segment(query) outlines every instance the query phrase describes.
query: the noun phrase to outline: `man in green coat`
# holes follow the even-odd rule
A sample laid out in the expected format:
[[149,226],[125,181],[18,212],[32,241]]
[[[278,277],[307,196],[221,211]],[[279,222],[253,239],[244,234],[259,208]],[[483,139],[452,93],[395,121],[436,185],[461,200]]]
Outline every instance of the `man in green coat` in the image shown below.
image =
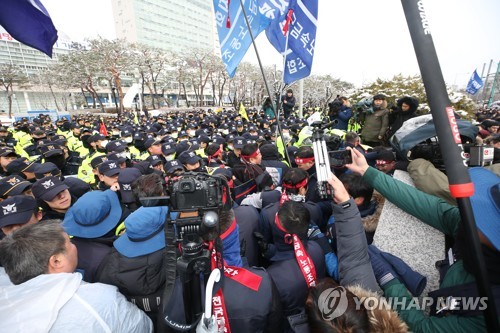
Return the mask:
[[385,144],[384,137],[389,127],[389,112],[387,108],[387,104],[386,97],[382,94],[376,94],[373,98],[372,106],[361,115],[362,125],[361,135],[363,143],[372,147],[380,146]]
[[[450,205],[442,199],[425,193],[413,187],[403,183],[369,166],[362,154],[356,150],[352,150],[353,164],[346,166],[351,170],[362,175],[364,179],[387,199],[406,212],[416,217],[425,223],[455,238],[458,251],[455,261],[448,269],[441,282],[440,289],[463,285],[475,282],[473,271],[474,264],[470,249],[466,243],[465,232],[461,225],[461,219],[458,207]],[[473,168],[469,170],[475,186],[475,194],[471,198],[471,202],[489,278],[492,288],[497,288],[500,283],[500,200],[498,196],[500,188],[500,178],[490,171],[483,168]],[[396,277],[385,281],[382,286],[386,298],[398,298],[398,302],[392,303],[399,316],[409,325],[411,332],[486,332],[486,325],[482,313],[468,316],[458,315],[448,310],[445,316],[428,316],[423,310],[408,306],[412,300],[412,296],[401,282]],[[497,308],[500,303],[496,300]]]

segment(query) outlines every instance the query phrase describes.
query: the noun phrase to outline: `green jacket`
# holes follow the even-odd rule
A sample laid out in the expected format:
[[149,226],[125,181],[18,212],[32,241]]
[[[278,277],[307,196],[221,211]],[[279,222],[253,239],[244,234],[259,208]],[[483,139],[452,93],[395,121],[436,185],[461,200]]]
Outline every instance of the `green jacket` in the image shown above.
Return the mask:
[[378,110],[373,113],[369,113],[365,114],[364,122],[362,126],[361,135],[364,141],[374,142],[381,141],[378,137],[379,136],[383,137],[389,127],[389,112],[386,108],[382,110]]
[[[416,217],[425,223],[439,230],[445,234],[454,236],[461,220],[458,208],[437,197],[425,193],[413,187],[399,181],[371,167],[364,174],[363,178],[387,199],[406,212]],[[399,315],[408,325],[412,332],[437,332],[442,333],[455,332],[486,332],[486,326],[483,316],[467,317],[452,315],[441,317],[430,317],[424,311],[409,307],[404,311],[401,300],[395,308]],[[458,260],[448,270],[440,286],[442,288],[474,282],[475,278],[464,269],[462,260]],[[384,292],[386,298],[394,297],[407,300],[406,304],[410,303],[412,296],[403,284],[396,279],[383,286]]]

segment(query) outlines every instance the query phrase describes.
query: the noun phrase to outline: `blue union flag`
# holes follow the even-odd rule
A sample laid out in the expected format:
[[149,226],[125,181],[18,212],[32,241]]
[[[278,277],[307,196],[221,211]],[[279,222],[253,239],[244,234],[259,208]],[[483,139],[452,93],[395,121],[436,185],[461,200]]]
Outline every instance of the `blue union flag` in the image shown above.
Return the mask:
[[0,25],[14,38],[18,41],[24,44],[34,48],[52,57],[52,50],[53,46],[57,40],[57,32],[47,11],[39,0],[2,0],[0,11]]
[[275,49],[285,56],[284,80],[286,84],[290,84],[297,80],[301,79],[310,75],[311,71],[314,54],[317,25],[318,5],[318,0],[291,0],[287,1],[283,0],[263,0],[262,8],[268,9],[264,14],[273,20],[266,30],[266,36]]
[[[233,77],[239,64],[243,58],[252,42],[242,9],[238,0],[213,0],[216,24],[220,43],[222,60],[230,77]],[[257,37],[267,26],[271,21],[259,12],[259,0],[243,0],[243,5],[254,37]]]
[[472,75],[468,83],[466,90],[466,92],[472,95],[476,94],[483,86],[484,85],[482,80],[477,73],[477,71],[475,70]]

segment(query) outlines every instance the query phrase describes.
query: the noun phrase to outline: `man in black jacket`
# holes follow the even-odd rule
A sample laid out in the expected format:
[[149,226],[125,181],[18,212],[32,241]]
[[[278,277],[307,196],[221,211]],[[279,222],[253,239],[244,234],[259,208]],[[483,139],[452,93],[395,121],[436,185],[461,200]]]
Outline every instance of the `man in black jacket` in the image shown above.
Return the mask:
[[294,107],[296,103],[296,99],[294,95],[293,96],[293,91],[292,89],[288,89],[286,93],[286,95],[281,96],[281,101],[283,106],[284,116],[286,120],[294,110]]
[[[281,302],[275,285],[268,273],[264,269],[245,267],[240,254],[239,226],[236,222],[235,215],[232,209],[219,212],[219,218],[220,238],[222,242],[224,265],[224,276],[221,281],[215,284],[212,297],[213,311],[218,321],[224,321],[227,329],[233,332],[282,332],[282,315]],[[177,279],[165,312],[167,319],[181,324],[185,324],[185,319],[182,287],[179,279]],[[213,231],[204,233],[203,238],[210,243],[217,234]],[[215,260],[218,256],[214,253],[212,267],[216,265]]]

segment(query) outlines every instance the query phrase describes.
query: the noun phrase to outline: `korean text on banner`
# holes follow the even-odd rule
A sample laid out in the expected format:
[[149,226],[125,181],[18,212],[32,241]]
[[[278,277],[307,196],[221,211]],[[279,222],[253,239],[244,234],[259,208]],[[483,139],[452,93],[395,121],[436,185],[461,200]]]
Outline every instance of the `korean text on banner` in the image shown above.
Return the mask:
[[[284,81],[287,85],[305,77],[309,76],[311,71],[314,53],[317,26],[318,4],[318,0],[289,0],[289,6],[285,5],[287,1],[264,0],[262,7],[267,9],[262,13],[272,20],[271,24],[266,28],[266,35],[268,39],[277,51],[285,55]],[[290,14],[290,9],[292,14],[291,21],[287,26],[287,19]],[[284,29],[286,25],[288,29]]]
[[[215,17],[221,49],[221,57],[229,76],[233,77],[239,64],[246,53],[252,42],[242,9],[239,1],[219,0],[213,0],[214,5]],[[256,37],[270,24],[270,19],[260,13],[258,0],[243,0],[243,5],[254,37]]]

